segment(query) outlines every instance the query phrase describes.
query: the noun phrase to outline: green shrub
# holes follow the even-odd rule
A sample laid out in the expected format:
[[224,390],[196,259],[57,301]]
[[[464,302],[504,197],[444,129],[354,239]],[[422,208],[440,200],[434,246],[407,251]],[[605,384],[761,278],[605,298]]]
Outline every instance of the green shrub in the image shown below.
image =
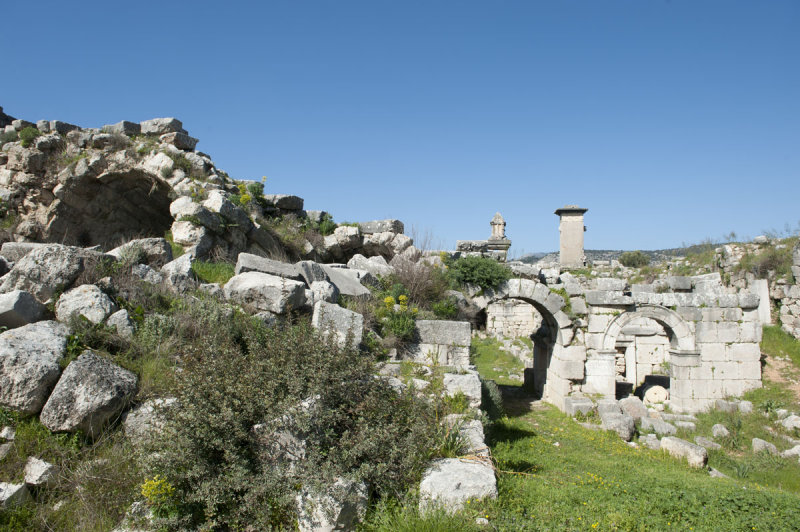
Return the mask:
[[450,273],[459,285],[471,284],[479,286],[483,290],[493,289],[505,281],[511,278],[511,271],[506,267],[495,260],[490,258],[475,256],[466,256],[450,262],[447,264]]
[[492,421],[500,418],[505,414],[503,404],[502,394],[497,384],[494,380],[486,379],[480,377],[482,391],[481,404],[481,408]]
[[444,319],[452,319],[457,317],[458,313],[458,306],[455,300],[451,298],[447,298],[434,303],[432,306],[432,310],[437,317]]
[[260,182],[251,182],[246,185],[246,190],[249,195],[253,198],[259,198],[263,196],[264,190],[264,183]]
[[35,127],[30,126],[23,129],[19,132],[19,138],[23,147],[29,147],[35,139],[41,135],[41,132]]
[[331,216],[327,212],[322,215],[320,222],[317,225],[317,229],[322,236],[327,236],[332,234],[338,226],[333,220]]
[[758,253],[754,254],[746,253],[742,258],[739,264],[735,267],[735,271],[744,271],[752,273],[757,278],[762,279],[766,279],[770,271],[775,272],[777,276],[792,280],[792,275],[791,268],[793,264],[791,246],[787,246],[780,248],[773,246],[766,247]]
[[650,261],[650,257],[641,251],[637,250],[635,251],[622,253],[619,258],[619,262],[626,267],[639,268],[649,265]]
[[[176,515],[159,519],[157,525],[172,529],[291,529],[294,517],[294,497],[299,487],[325,484],[340,476],[367,482],[378,498],[403,493],[418,480],[433,447],[434,407],[410,393],[399,395],[383,380],[374,378],[374,359],[353,350],[339,348],[334,339],[324,341],[308,323],[270,328],[249,317],[235,313],[231,318],[204,327],[201,344],[184,344],[182,371],[177,375],[174,392],[182,408],[167,410],[164,430],[151,445],[154,450],[146,472],[148,479],[158,474],[174,491],[169,500],[175,505]],[[305,458],[292,468],[279,460],[273,446],[280,430],[299,436],[305,443]],[[255,432],[252,428],[260,423],[264,430]]]

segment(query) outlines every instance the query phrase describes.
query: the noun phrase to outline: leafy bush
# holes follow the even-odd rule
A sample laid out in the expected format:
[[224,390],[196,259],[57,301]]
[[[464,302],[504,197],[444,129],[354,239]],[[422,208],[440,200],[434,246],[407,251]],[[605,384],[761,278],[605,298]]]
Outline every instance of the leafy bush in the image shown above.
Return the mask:
[[329,213],[324,213],[321,218],[317,225],[317,229],[322,236],[327,236],[332,234],[338,226],[333,220]]
[[650,261],[650,257],[646,254],[639,250],[622,253],[619,258],[619,262],[626,267],[639,268],[649,265]]
[[748,253],[743,256],[740,262],[735,269],[737,271],[744,271],[752,273],[757,278],[762,279],[766,279],[771,271],[775,273],[778,277],[782,277],[788,279],[792,279],[792,275],[791,268],[793,263],[792,256],[792,250],[790,246],[786,246],[779,248],[774,246],[770,246],[753,255]]
[[380,320],[383,336],[391,335],[401,341],[408,341],[412,339],[415,333],[416,327],[416,317],[418,309],[408,307],[408,297],[404,295],[400,295],[397,300],[399,303],[400,308],[395,310],[395,299],[391,296],[387,296],[384,300],[384,305],[377,313]]
[[23,147],[29,147],[35,139],[41,135],[41,132],[35,127],[30,126],[23,129],[19,132],[19,138]]
[[511,271],[506,267],[495,260],[490,258],[475,256],[466,256],[450,262],[447,264],[450,273],[459,285],[470,284],[479,286],[484,290],[493,289],[505,281],[511,278]]
[[[175,491],[169,500],[176,505],[178,516],[160,518],[158,525],[173,529],[290,528],[293,520],[294,496],[299,487],[324,484],[342,476],[368,483],[379,497],[402,493],[417,481],[433,447],[434,407],[411,393],[399,395],[384,381],[373,377],[374,360],[354,350],[342,349],[333,341],[323,340],[308,323],[270,328],[239,313],[214,324],[203,333],[202,345],[184,345],[185,360],[174,390],[182,408],[167,410],[165,430],[152,444],[159,452],[152,454],[147,473],[149,479],[158,473]],[[274,446],[281,432],[296,435],[305,442],[305,459],[292,467],[281,461]],[[261,425],[263,430],[255,432],[253,426]]]
[[482,391],[481,404],[481,408],[491,420],[498,419],[504,415],[504,411],[502,394],[497,384],[494,380],[486,379],[480,377]]
[[432,304],[432,310],[437,317],[444,319],[452,319],[457,317],[458,313],[458,307],[456,301],[451,298],[446,298]]

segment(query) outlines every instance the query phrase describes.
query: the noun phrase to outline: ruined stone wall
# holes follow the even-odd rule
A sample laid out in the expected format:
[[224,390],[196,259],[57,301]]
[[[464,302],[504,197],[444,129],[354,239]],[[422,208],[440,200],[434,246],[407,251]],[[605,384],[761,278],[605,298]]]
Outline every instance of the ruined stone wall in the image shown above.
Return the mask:
[[495,336],[511,338],[529,337],[537,331],[541,325],[542,318],[532,305],[519,300],[505,300],[492,303],[487,307],[487,332]]

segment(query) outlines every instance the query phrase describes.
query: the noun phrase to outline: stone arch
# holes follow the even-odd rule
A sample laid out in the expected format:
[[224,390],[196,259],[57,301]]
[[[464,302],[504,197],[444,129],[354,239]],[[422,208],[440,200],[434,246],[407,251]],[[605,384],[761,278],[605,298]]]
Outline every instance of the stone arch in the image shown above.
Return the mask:
[[625,312],[615,317],[607,327],[603,337],[603,349],[611,351],[615,350],[617,338],[625,326],[636,318],[644,317],[652,319],[664,327],[669,335],[672,348],[681,351],[695,351],[695,336],[686,322],[674,311],[660,305],[638,305],[635,310]]
[[484,308],[495,302],[512,299],[519,300],[531,305],[542,316],[543,326],[538,333],[530,336],[534,344],[533,367],[525,370],[525,387],[535,395],[546,398],[549,394],[551,362],[555,354],[562,352],[571,342],[574,337],[573,322],[563,309],[566,303],[562,297],[541,283],[524,279],[515,279],[503,284],[497,291],[488,294],[481,300]]

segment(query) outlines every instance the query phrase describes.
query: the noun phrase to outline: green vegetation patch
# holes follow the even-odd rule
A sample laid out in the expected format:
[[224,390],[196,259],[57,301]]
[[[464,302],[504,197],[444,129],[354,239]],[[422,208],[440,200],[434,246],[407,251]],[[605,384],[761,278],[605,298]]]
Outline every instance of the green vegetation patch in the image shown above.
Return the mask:
[[472,284],[478,286],[485,290],[492,289],[511,278],[512,274],[508,268],[491,258],[476,256],[467,256],[454,260],[448,259],[445,263],[448,267],[449,273],[458,285]]
[[229,262],[217,262],[195,261],[191,264],[191,269],[199,280],[205,283],[217,283],[223,285],[235,275],[235,265]]
[[650,261],[650,257],[646,254],[639,250],[628,252],[622,253],[619,258],[619,262],[626,267],[639,268],[649,265]]
[[508,375],[521,375],[524,370],[524,364],[515,356],[500,349],[501,342],[494,338],[481,339],[474,336],[471,347],[471,362],[476,365],[478,371],[483,378],[492,380],[501,385],[512,386],[522,386],[522,381],[510,379]]

